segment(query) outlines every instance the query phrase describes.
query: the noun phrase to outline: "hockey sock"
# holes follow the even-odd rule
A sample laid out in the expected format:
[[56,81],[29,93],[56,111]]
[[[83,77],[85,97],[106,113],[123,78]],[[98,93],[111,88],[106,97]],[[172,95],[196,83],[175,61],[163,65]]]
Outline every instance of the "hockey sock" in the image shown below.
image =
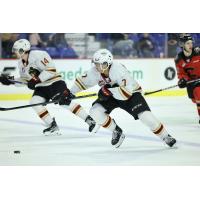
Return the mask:
[[81,105],[73,102],[72,102],[68,105],[70,106],[64,105],[62,107],[66,108],[74,114],[76,115],[85,121],[88,115],[88,114],[83,108]]
[[[48,127],[53,121],[53,118],[52,118],[47,110],[44,106],[37,106],[33,107],[33,108],[37,114],[43,121]],[[45,102],[45,99],[43,97],[37,96],[33,96],[30,102],[30,104],[41,103]]]
[[49,113],[47,109],[46,110],[44,107],[42,111],[37,113],[39,117],[43,120],[46,125],[50,125],[53,121],[53,120]]
[[146,111],[144,112],[139,114],[138,116],[141,122],[147,126],[148,127],[149,127],[152,132],[156,135],[162,139],[166,137],[168,134],[168,133],[164,127],[162,123],[160,123],[150,111]]
[[102,124],[102,127],[107,129],[113,132],[115,130],[116,126],[116,124],[114,120],[108,115],[107,114],[105,122]]

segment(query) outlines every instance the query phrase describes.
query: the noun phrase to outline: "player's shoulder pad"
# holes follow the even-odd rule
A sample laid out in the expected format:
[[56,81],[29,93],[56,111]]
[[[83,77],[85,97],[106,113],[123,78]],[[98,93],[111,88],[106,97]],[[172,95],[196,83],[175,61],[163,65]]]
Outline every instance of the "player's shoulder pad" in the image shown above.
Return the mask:
[[113,62],[112,66],[113,70],[117,71],[121,71],[126,70],[125,64],[124,66],[122,63],[117,62]]
[[174,60],[176,64],[183,58],[182,53],[184,52],[179,52],[181,53],[178,53]]
[[109,75],[111,79],[115,79],[120,77],[124,75],[125,73],[126,75],[126,70],[127,70],[125,66],[122,64],[118,62],[113,62],[112,66],[111,67]]
[[200,47],[195,47],[194,49],[194,53],[198,55],[200,55]]
[[43,57],[48,56],[49,58],[49,54],[45,51],[39,50],[31,50],[30,53],[31,56],[38,57]]

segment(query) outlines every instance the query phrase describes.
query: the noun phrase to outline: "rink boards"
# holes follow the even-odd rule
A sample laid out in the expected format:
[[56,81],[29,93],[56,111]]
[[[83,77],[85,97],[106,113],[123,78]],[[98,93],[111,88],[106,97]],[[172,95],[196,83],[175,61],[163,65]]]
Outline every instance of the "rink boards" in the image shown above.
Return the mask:
[[[177,79],[174,61],[173,59],[118,59],[119,62],[125,65],[134,79],[139,82],[142,87],[144,92],[147,92],[164,88],[177,84]],[[71,87],[76,77],[81,75],[91,68],[91,60],[87,59],[54,59],[55,65],[58,71],[66,82],[69,88]],[[30,99],[31,95],[32,95],[32,91],[25,87],[21,87],[9,86],[9,87],[1,85],[0,92],[0,100],[25,100]],[[0,73],[5,72],[18,77],[17,60],[13,59],[14,60],[0,60]],[[186,91],[183,89],[181,90],[176,87],[176,88],[153,94],[152,96],[182,96],[186,95]],[[98,86],[96,86],[83,94],[90,92],[94,92],[98,91]]]

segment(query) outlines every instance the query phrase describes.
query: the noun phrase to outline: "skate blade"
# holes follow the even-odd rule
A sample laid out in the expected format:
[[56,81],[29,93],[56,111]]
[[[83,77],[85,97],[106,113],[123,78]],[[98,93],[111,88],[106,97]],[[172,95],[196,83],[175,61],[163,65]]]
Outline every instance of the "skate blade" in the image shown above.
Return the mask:
[[58,136],[63,135],[58,131],[53,131],[55,132],[44,133],[44,136]]
[[125,138],[125,135],[123,133],[120,137],[119,141],[115,146],[115,148],[119,148],[123,142]]
[[172,146],[171,147],[167,145],[170,149],[178,149],[177,142],[176,140],[176,143],[172,144],[174,145]]
[[164,141],[164,145],[168,147],[170,149],[177,149],[178,148],[177,144],[177,140],[173,145],[174,146],[170,146],[165,142]]
[[101,126],[97,124],[96,124],[92,131],[90,132],[93,133],[97,133],[97,132],[100,128]]

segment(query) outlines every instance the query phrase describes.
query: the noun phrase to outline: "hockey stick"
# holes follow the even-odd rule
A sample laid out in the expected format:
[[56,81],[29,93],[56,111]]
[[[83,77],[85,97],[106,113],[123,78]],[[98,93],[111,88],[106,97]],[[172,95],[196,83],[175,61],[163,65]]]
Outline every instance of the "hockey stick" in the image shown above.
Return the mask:
[[[171,86],[161,89],[149,92],[145,92],[144,95],[148,95],[163,91],[173,88],[177,87],[179,85],[177,84],[172,86]],[[197,80],[192,80],[187,82],[187,84],[188,84],[200,81],[200,79],[195,79]]]
[[27,83],[14,80],[10,79],[7,79],[13,83],[21,84],[26,85],[27,85]]
[[8,79],[10,82],[20,84],[27,85],[27,83],[15,80],[11,79]]
[[[6,108],[0,107],[0,111],[5,111],[14,110],[18,109],[31,107],[35,106],[44,105],[44,106],[48,104],[58,103],[60,101],[58,100],[53,100],[51,101],[42,103],[32,104],[22,106],[14,107]],[[72,100],[85,98],[94,96],[98,95],[95,93],[93,93],[91,94],[79,96],[75,96]]]
[[177,87],[178,85],[179,84],[175,85],[161,89],[149,92],[145,92],[144,95],[148,95],[152,94],[163,91],[173,88]]

